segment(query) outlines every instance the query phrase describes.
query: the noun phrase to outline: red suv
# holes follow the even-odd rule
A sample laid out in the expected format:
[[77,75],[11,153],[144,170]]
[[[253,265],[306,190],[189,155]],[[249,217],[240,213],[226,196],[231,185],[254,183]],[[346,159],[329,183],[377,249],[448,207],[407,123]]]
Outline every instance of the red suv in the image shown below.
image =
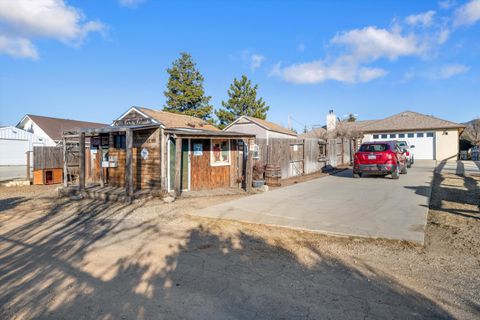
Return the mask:
[[353,174],[354,178],[360,178],[362,174],[369,174],[386,175],[391,174],[393,179],[399,179],[399,174],[407,174],[407,159],[404,150],[400,148],[396,141],[382,141],[380,142],[372,142],[364,143],[360,146],[359,151],[355,153],[354,159]]

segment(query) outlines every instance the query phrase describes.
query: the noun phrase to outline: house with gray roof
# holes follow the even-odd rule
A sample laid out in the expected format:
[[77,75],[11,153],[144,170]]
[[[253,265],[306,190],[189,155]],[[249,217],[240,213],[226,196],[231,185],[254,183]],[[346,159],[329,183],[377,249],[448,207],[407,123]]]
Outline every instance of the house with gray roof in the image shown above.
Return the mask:
[[251,134],[255,134],[256,138],[265,139],[275,138],[288,139],[296,139],[298,134],[291,130],[290,130],[275,123],[265,120],[249,116],[241,116],[224,128],[223,130],[227,132],[229,131],[247,133]]

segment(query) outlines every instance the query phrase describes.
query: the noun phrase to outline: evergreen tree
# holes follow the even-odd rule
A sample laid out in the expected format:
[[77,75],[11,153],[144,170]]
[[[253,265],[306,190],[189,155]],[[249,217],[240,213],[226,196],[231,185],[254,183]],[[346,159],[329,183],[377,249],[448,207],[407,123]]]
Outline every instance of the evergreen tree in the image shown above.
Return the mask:
[[354,114],[350,113],[347,118],[346,121],[349,122],[354,122],[358,119],[357,118]]
[[211,121],[213,107],[209,104],[211,97],[205,95],[203,86],[204,78],[198,70],[189,53],[182,52],[180,58],[174,61],[172,67],[166,70],[170,76],[167,85],[167,89],[164,93],[167,99],[166,104],[163,110],[168,112],[179,113],[197,117],[202,119]]
[[257,93],[258,85],[253,86],[250,80],[243,74],[242,77],[239,81],[235,78],[228,91],[229,98],[228,101],[222,101],[223,108],[215,112],[215,113],[219,120],[219,127],[223,128],[236,119],[241,116],[249,116],[261,119],[266,119],[269,108],[263,100],[262,98],[257,99]]

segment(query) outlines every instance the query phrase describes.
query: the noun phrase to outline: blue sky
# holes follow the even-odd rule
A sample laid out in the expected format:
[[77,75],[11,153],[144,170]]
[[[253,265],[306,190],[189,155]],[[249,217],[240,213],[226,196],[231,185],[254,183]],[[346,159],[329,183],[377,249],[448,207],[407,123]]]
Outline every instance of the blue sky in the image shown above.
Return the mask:
[[191,53],[205,79],[205,89],[217,109],[226,98],[228,88],[234,77],[245,74],[259,85],[259,93],[270,106],[269,120],[286,125],[288,115],[292,116],[297,129],[325,123],[325,114],[332,108],[339,117],[354,112],[361,119],[382,118],[404,110],[412,110],[459,122],[467,121],[480,115],[480,0],[452,1],[235,1],[73,0],[0,0],[0,124],[13,126],[27,113],[108,123],[133,105],[162,109],[165,101],[166,70],[182,50]]

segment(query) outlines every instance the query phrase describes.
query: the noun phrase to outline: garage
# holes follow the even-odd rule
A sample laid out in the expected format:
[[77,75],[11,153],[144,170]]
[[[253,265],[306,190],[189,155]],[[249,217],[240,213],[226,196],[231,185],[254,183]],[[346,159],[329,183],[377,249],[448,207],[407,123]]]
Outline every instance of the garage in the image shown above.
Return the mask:
[[414,154],[414,158],[420,160],[435,160],[435,132],[431,131],[427,131],[425,132],[411,132],[393,133],[373,134],[372,137],[374,141],[401,140],[407,141],[410,146],[413,146],[412,151]]
[[380,120],[370,120],[353,122],[348,125],[346,129],[359,132],[363,135],[362,142],[394,140],[405,140],[410,145],[415,147],[412,150],[414,154],[414,158],[418,160],[434,160],[441,161],[447,159],[457,158],[459,153],[459,138],[465,127],[464,125],[445,120],[432,116],[410,111],[403,112]]

